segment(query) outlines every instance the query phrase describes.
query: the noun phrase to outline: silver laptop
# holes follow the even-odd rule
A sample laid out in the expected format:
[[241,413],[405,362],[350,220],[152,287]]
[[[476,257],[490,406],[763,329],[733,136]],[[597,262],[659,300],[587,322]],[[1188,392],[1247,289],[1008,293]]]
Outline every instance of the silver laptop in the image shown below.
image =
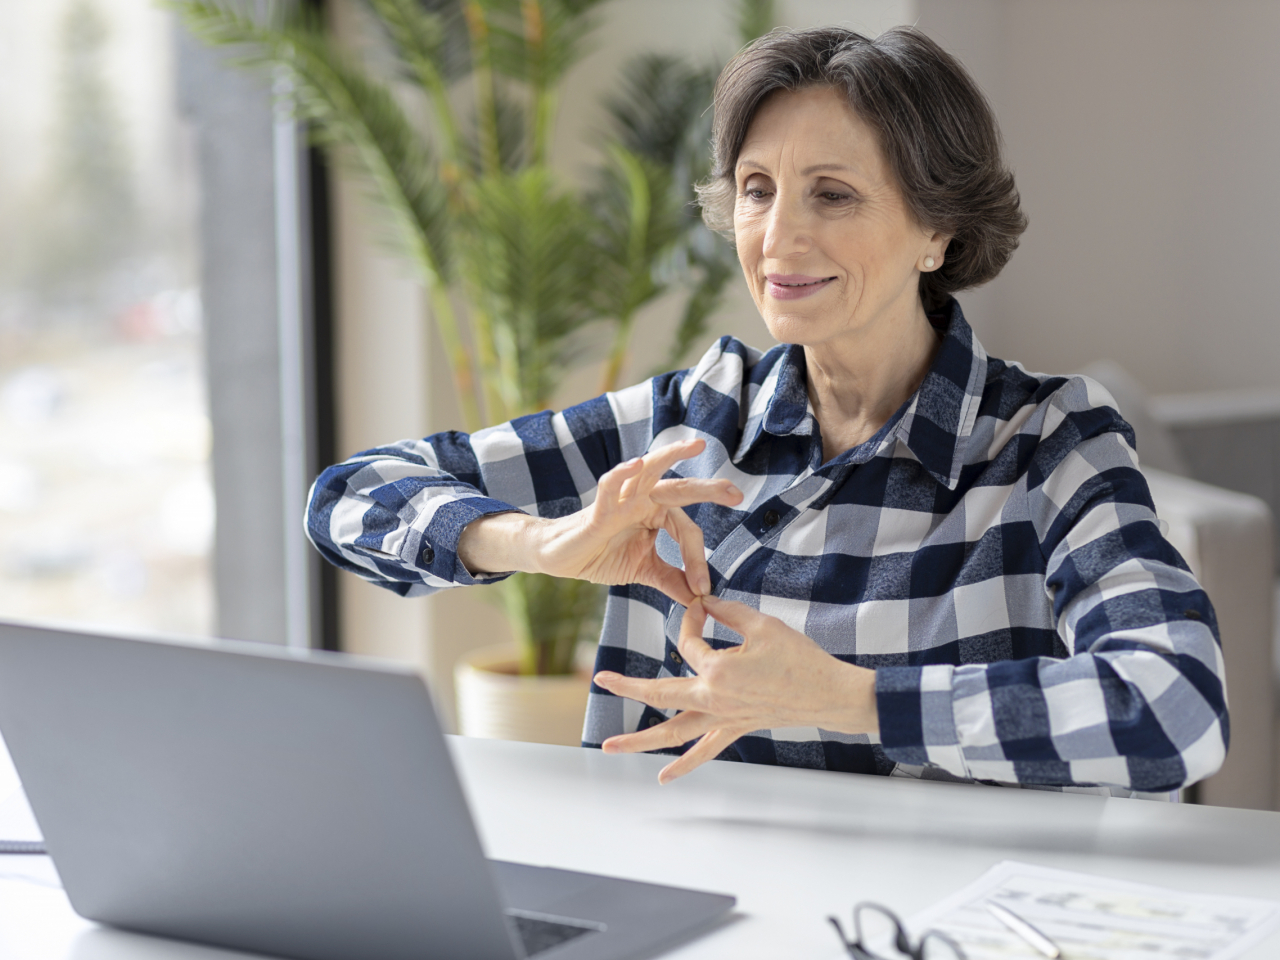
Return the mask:
[[547,960],[650,956],[721,921],[735,900],[727,896],[485,859],[429,695],[420,677],[406,668],[324,653],[296,654],[262,644],[142,639],[0,622],[0,727],[73,908],[88,919],[136,931],[305,960],[510,960],[534,956]]

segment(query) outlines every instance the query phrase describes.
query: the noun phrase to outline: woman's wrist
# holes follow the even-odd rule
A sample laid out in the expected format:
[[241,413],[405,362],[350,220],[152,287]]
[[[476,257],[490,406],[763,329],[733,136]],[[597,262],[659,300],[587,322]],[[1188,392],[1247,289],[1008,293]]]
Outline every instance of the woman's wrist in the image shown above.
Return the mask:
[[514,572],[541,572],[540,559],[547,529],[554,521],[536,517],[517,511],[485,515],[473,521],[465,527],[458,541],[457,554],[465,569],[474,576],[480,576]]
[[831,666],[829,681],[821,710],[821,718],[815,725],[823,729],[852,734],[862,733],[876,735],[879,731],[875,676],[875,670],[846,663],[832,658],[836,662]]

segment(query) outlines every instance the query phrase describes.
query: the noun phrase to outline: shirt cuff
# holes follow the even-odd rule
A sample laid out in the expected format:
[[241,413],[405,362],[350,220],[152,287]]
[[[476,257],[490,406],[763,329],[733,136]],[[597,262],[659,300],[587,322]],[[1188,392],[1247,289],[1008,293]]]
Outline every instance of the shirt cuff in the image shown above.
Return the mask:
[[458,585],[471,585],[497,582],[510,576],[512,572],[474,576],[468,571],[457,555],[458,542],[465,527],[472,522],[482,517],[501,513],[520,512],[518,508],[498,500],[482,497],[472,497],[446,502],[435,510],[419,543],[411,556],[401,558],[406,562],[442,580]]
[[953,678],[955,667],[949,664],[934,664],[917,667],[884,667],[876,669],[876,696],[881,746],[887,756],[895,762],[917,766],[926,765],[938,767],[959,778],[971,779],[959,741],[953,709]]

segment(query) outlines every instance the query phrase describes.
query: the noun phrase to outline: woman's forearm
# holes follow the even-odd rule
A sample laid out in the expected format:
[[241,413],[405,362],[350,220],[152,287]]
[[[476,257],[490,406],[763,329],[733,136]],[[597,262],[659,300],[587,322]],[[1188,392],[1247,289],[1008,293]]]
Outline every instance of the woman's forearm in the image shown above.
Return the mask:
[[517,572],[540,572],[539,552],[545,530],[553,521],[519,512],[486,515],[467,525],[458,542],[458,557],[472,576]]

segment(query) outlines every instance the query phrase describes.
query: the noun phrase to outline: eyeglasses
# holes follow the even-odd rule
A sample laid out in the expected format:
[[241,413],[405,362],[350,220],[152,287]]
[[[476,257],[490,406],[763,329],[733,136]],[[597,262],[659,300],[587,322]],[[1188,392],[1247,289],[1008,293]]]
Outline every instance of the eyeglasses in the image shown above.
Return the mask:
[[918,942],[912,944],[902,923],[892,911],[875,903],[861,902],[853,908],[854,941],[849,941],[839,920],[833,916],[828,917],[852,960],[900,960],[900,957],[886,957],[869,949],[865,944],[866,940],[873,942],[885,940],[891,942],[898,955],[914,960],[967,960],[965,953],[956,941],[940,930],[932,929],[924,932]]

